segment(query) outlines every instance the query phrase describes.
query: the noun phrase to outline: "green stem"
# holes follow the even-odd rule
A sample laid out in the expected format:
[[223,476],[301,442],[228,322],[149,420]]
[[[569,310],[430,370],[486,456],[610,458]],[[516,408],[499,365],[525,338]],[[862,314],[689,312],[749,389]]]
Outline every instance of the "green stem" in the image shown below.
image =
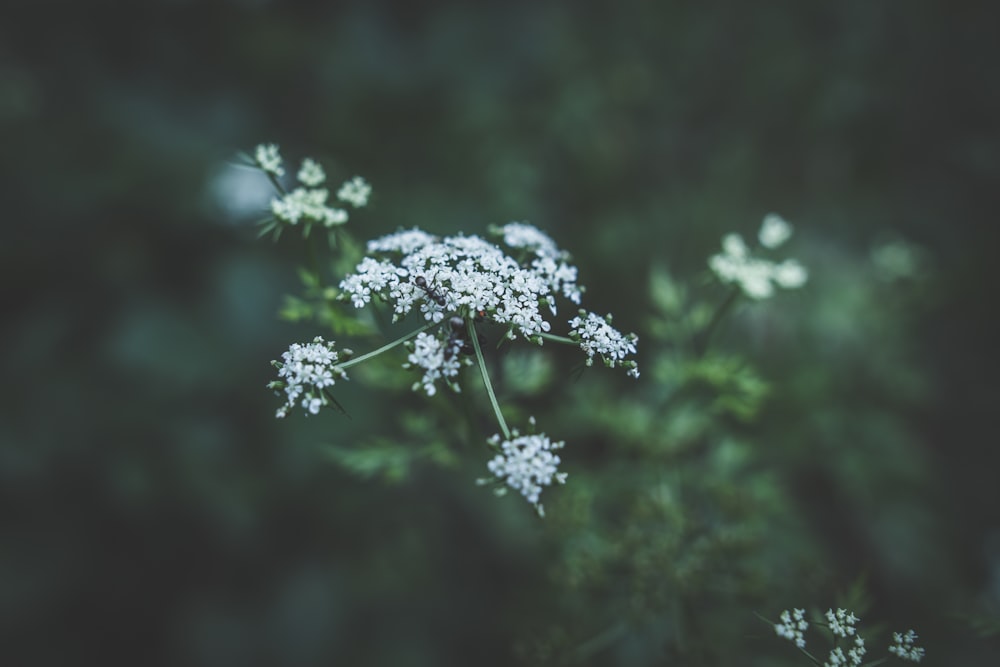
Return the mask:
[[334,370],[338,371],[343,370],[380,354],[399,345],[434,326],[435,322],[429,322],[423,326],[375,350],[344,362],[335,366]]
[[286,190],[278,179],[274,174],[269,171],[264,171],[262,168],[261,170],[267,177],[275,189],[283,196],[287,194]]
[[500,410],[498,403],[486,366],[485,359],[480,346],[473,319],[467,318],[467,325],[469,337],[472,341],[486,389],[492,406],[505,439],[509,440],[511,435],[504,418]]
[[741,289],[736,285],[730,292],[726,298],[716,310],[708,325],[696,337],[694,344],[696,357],[702,357],[707,350],[710,339],[725,315],[732,307],[740,293]]
[[544,339],[550,340],[561,343],[566,344],[574,345],[575,346],[579,345],[579,342],[567,337],[540,332],[541,333],[535,334]]

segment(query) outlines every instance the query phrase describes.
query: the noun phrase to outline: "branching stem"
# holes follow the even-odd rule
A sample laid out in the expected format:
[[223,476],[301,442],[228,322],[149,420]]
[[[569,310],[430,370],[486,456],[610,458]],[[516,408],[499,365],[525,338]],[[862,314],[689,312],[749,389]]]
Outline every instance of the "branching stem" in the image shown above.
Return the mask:
[[536,335],[544,339],[549,340],[565,344],[575,345],[573,346],[579,345],[579,342],[572,339],[568,337],[551,334],[547,333],[541,332]]
[[481,349],[474,323],[473,318],[466,318],[469,337],[473,344],[475,352],[487,392],[492,406],[505,439],[510,439],[511,434],[500,409],[498,403],[487,369],[485,359]]
[[434,321],[429,323],[377,349],[357,357],[336,365],[333,370],[337,371],[344,370],[389,350],[401,344],[414,337],[420,333],[429,329],[435,325]]

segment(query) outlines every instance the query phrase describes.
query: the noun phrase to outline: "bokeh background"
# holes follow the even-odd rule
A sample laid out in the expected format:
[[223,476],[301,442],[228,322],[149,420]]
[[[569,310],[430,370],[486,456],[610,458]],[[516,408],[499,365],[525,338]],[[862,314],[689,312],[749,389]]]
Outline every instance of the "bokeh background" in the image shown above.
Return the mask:
[[[1000,608],[1000,458],[997,453],[997,193],[1000,176],[999,6],[986,2],[652,2],[356,3],[267,1],[14,2],[0,8],[0,114],[3,302],[0,461],[0,661],[7,665],[210,665],[807,664],[757,619],[793,606],[828,607],[863,588],[872,605],[864,618],[921,633],[931,664],[996,665]],[[711,516],[713,504],[750,479],[770,514],[744,517],[759,538],[735,561],[716,560],[701,580],[653,547],[662,529],[640,523],[618,540],[615,511],[574,514],[572,484],[541,523],[515,497],[497,500],[472,484],[487,456],[475,441],[394,468],[332,458],[320,443],[351,451],[408,419],[415,449],[451,424],[407,397],[354,386],[342,398],[350,414],[274,421],[269,360],[317,328],[278,320],[284,294],[296,292],[301,243],[258,241],[252,224],[268,196],[231,163],[261,140],[278,142],[289,158],[319,157],[335,179],[361,173],[375,185],[373,205],[350,223],[360,239],[415,225],[437,233],[483,233],[489,224],[530,219],[575,254],[591,306],[649,343],[638,385],[593,372],[576,385],[564,375],[533,406],[552,434],[567,437],[570,473],[593,498],[623,499],[649,472],[642,443],[683,441],[682,412],[659,401],[671,367],[656,363],[650,283],[705,289],[705,261],[726,231],[752,235],[765,212],[778,211],[797,227],[792,252],[812,269],[807,289],[739,312],[715,344],[753,366],[770,390],[753,423],[725,426],[752,446],[755,473],[728,481],[685,453],[666,467],[714,492],[676,499],[678,516]],[[577,555],[616,553],[580,566]],[[607,573],[628,560],[626,578]],[[639,589],[660,597],[636,602]]]

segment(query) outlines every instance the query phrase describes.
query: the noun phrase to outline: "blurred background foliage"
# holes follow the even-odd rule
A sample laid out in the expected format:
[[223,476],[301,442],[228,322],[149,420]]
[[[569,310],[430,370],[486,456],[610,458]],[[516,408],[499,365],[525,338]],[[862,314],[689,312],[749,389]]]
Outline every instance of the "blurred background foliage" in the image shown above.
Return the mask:
[[[1000,170],[997,6],[993,3],[845,2],[393,3],[154,0],[138,3],[10,1],[0,11],[0,132],[4,202],[2,362],[6,388],[0,425],[0,647],[4,664],[213,665],[804,664],[754,613],[773,619],[784,607],[852,604],[863,620],[919,630],[931,664],[995,665],[1000,609],[1000,497],[994,419],[997,391],[996,193]],[[334,180],[361,173],[376,187],[372,206],[350,222],[359,240],[414,225],[439,233],[484,233],[488,225],[527,218],[575,254],[590,307],[640,335],[640,381],[594,368],[576,382],[569,350],[513,351],[499,362],[512,422],[536,415],[545,431],[565,441],[569,485],[547,491],[545,522],[517,498],[496,499],[472,482],[485,471],[489,412],[437,395],[430,407],[385,367],[371,365],[339,397],[350,414],[274,422],[269,363],[291,342],[323,333],[305,302],[324,298],[321,284],[298,303],[300,241],[255,241],[261,185],[230,166],[234,155],[262,141],[278,141],[288,158],[317,157]],[[725,232],[751,233],[771,209],[797,225],[791,251],[812,270],[806,289],[735,309],[702,357],[689,344],[726,292],[710,283],[705,262]]]

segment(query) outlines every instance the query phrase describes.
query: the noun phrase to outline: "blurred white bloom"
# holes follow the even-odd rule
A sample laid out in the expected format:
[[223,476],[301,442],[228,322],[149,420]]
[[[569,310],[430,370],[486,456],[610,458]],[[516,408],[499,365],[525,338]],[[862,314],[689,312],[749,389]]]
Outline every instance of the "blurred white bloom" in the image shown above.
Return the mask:
[[723,237],[722,244],[724,252],[729,256],[735,259],[745,259],[749,254],[749,249],[740,234],[730,233]]
[[566,474],[557,471],[561,458],[553,452],[564,447],[564,442],[553,442],[544,434],[519,436],[515,430],[513,439],[501,440],[500,435],[495,435],[488,441],[494,445],[499,445],[501,451],[488,464],[488,468],[495,478],[504,481],[511,488],[519,492],[535,507],[539,514],[544,516],[544,510],[539,501],[539,496],[543,488],[554,483],[565,484]]
[[218,207],[222,209],[229,220],[233,222],[240,221],[250,218],[259,218],[261,211],[267,207],[271,198],[271,186],[267,176],[259,169],[241,165],[227,164],[221,166],[211,179],[208,185],[210,195]]
[[914,277],[919,271],[921,262],[919,248],[912,244],[902,240],[896,240],[874,247],[871,251],[871,258],[880,278],[889,281]]
[[764,217],[763,222],[758,235],[758,238],[762,246],[771,249],[777,248],[790,238],[792,234],[792,226],[777,214],[771,213]]
[[366,206],[367,202],[372,190],[370,185],[360,176],[355,176],[354,178],[343,183],[337,194],[337,198],[350,204],[357,208]]
[[804,632],[808,627],[808,623],[805,619],[805,609],[793,609],[790,613],[787,609],[781,613],[779,618],[781,622],[774,626],[776,634],[789,640],[795,643],[798,648],[805,648]]
[[347,380],[346,372],[336,370],[337,355],[333,341],[326,342],[322,337],[318,336],[310,343],[306,344],[293,343],[282,355],[282,361],[279,365],[278,375],[281,380],[270,384],[271,389],[283,385],[286,396],[286,403],[276,410],[276,417],[283,419],[301,397],[301,407],[308,413],[317,414],[322,406],[328,403],[322,389],[335,385],[335,375]]
[[298,180],[304,185],[310,187],[317,187],[325,181],[326,175],[321,165],[310,158],[305,158],[297,175]]
[[920,662],[926,653],[924,648],[915,646],[915,642],[918,637],[912,629],[904,633],[893,633],[893,645],[887,650],[901,659],[916,662]]
[[278,145],[274,144],[261,144],[256,147],[255,154],[255,159],[256,163],[264,172],[272,174],[276,177],[280,177],[284,175],[283,161],[279,153]]
[[459,392],[460,388],[458,384],[448,379],[456,377],[461,367],[460,358],[458,354],[461,344],[454,341],[447,341],[443,343],[435,337],[424,332],[419,334],[414,341],[414,350],[408,357],[409,364],[424,369],[425,373],[421,381],[414,385],[414,390],[423,387],[429,397],[436,394],[435,382],[439,379],[445,379],[454,391]]
[[619,364],[628,369],[627,374],[635,378],[639,377],[636,361],[626,361],[626,357],[635,354],[638,337],[634,334],[624,335],[611,325],[611,316],[603,317],[591,312],[581,311],[586,317],[576,317],[569,321],[571,328],[570,335],[574,340],[578,340],[581,348],[588,356],[587,364],[592,365],[594,354],[599,354],[609,368]]
[[326,205],[329,194],[326,188],[308,189],[299,187],[280,198],[272,198],[271,205],[272,214],[279,220],[294,225],[303,219],[319,222],[329,227],[347,222],[348,216],[346,210],[330,207]]
[[796,260],[792,259],[788,259],[779,264],[775,265],[772,270],[772,277],[775,283],[784,288],[789,289],[801,288],[808,280],[808,270]]
[[[805,267],[793,258],[779,263],[753,256],[743,238],[737,234],[728,234],[722,240],[723,252],[709,257],[708,264],[711,269],[722,282],[738,284],[744,293],[750,298],[759,300],[772,297],[775,285],[787,289],[795,289],[803,286],[809,277]],[[790,235],[790,226],[773,214],[766,218],[760,234],[762,244],[768,247],[776,247]]]

